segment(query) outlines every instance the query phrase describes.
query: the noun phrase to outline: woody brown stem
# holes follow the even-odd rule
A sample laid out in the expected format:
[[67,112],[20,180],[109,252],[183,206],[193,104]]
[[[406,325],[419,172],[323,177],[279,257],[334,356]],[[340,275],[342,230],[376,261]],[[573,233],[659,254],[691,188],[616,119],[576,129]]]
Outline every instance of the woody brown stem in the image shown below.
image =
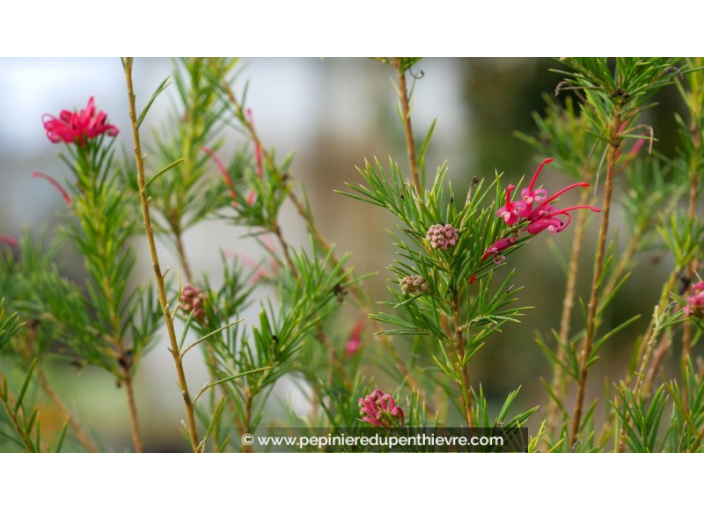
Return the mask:
[[276,223],[273,228],[273,232],[277,238],[282,248],[288,267],[292,274],[294,278],[298,278],[298,273],[292,259],[289,246],[282,233],[280,226]]
[[578,439],[581,422],[590,358],[592,350],[596,328],[597,312],[599,301],[599,284],[603,272],[610,215],[611,201],[615,171],[621,139],[619,132],[621,121],[620,113],[618,108],[613,115],[609,129],[609,142],[603,204],[597,251],[587,316],[587,330],[582,346],[577,394],[573,416],[570,441],[570,446],[574,447]]
[[173,233],[175,239],[175,243],[178,254],[186,279],[188,283],[193,283],[193,278],[189,263],[186,255],[185,248],[182,241],[182,234],[179,230],[175,229]]
[[149,246],[151,259],[157,285],[159,300],[167,329],[171,348],[170,349],[174,362],[187,416],[187,428],[194,452],[199,452],[199,441],[196,426],[194,409],[189,392],[179,350],[178,343],[166,293],[165,286],[159,261],[150,215],[148,200],[146,193],[144,163],[138,127],[135,103],[135,98],[132,81],[132,58],[124,58],[124,66],[128,92],[130,121],[131,121],[138,178],[139,191],[145,230]]
[[418,167],[416,158],[414,137],[412,128],[409,97],[407,89],[406,80],[401,57],[395,57],[394,66],[398,73],[398,93],[401,105],[407,152],[410,168],[412,181],[418,195],[422,197],[422,189],[420,181]]
[[143,443],[140,436],[137,411],[132,378],[129,368],[123,366],[122,375],[122,380],[125,386],[128,400],[130,423],[130,427],[134,446],[137,453],[144,453]]
[[[558,410],[557,402],[561,399],[566,390],[567,384],[564,378],[564,371],[562,365],[565,361],[567,346],[569,339],[571,318],[574,305],[576,284],[578,274],[579,258],[583,242],[587,216],[587,210],[581,209],[578,214],[572,246],[572,251],[569,264],[568,275],[563,303],[558,340],[559,344],[557,354],[558,362],[555,366],[552,388],[555,398],[549,401],[546,429],[550,435],[555,431]],[[588,188],[583,188],[579,203],[586,203],[588,199]]]

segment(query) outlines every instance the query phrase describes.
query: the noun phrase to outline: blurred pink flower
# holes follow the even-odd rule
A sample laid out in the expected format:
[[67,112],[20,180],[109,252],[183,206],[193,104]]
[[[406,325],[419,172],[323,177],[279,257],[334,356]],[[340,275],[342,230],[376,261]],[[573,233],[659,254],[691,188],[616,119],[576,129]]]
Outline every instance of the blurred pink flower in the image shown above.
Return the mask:
[[404,412],[395,402],[392,396],[377,389],[363,399],[359,399],[360,412],[363,420],[373,425],[389,428],[393,428],[394,424],[402,426],[404,422]]
[[361,346],[361,333],[364,328],[365,322],[364,318],[360,318],[355,325],[346,343],[345,348],[345,352],[346,356],[351,357],[357,353]]
[[704,309],[704,281],[700,281],[692,286],[692,294],[687,299],[687,304],[683,310],[685,316],[697,315],[701,316]]
[[205,307],[206,295],[202,290],[198,289],[189,283],[182,288],[180,300],[181,301],[180,308],[187,314],[193,313],[193,318],[198,321],[202,322],[205,317]]
[[109,136],[116,136],[119,132],[117,127],[107,123],[107,114],[102,111],[95,112],[94,97],[91,96],[85,109],[75,112],[62,110],[58,118],[46,113],[42,119],[47,136],[52,143],[74,143],[82,146],[89,140],[97,137],[105,133]]
[[16,239],[10,236],[0,234],[0,243],[6,244],[10,246],[11,247],[16,247],[18,243]]

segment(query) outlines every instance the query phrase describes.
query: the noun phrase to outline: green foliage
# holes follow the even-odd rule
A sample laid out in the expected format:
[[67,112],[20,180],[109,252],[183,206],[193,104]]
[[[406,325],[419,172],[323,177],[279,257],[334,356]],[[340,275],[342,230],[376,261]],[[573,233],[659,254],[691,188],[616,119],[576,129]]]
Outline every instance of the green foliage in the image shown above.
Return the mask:
[[538,135],[534,137],[521,133],[516,133],[517,137],[531,145],[538,152],[540,162],[547,157],[553,158],[552,169],[566,174],[577,179],[584,179],[593,174],[594,170],[599,165],[597,149],[599,140],[589,129],[585,117],[581,115],[579,110],[575,105],[572,97],[566,97],[564,107],[553,95],[543,94],[546,105],[544,116],[534,111],[533,118],[538,130]]
[[[57,237],[23,235],[17,250],[0,252],[0,369],[13,371],[0,377],[0,436],[2,448],[24,451],[60,451],[67,436],[81,437],[71,420],[49,441],[40,434],[40,390],[51,396],[42,368],[55,361],[102,367],[127,388],[132,403],[132,381],[140,361],[154,344],[164,313],[178,318],[173,354],[177,364],[199,352],[205,358],[209,379],[189,396],[200,426],[194,449],[202,451],[252,450],[236,437],[281,425],[361,433],[391,434],[456,424],[491,430],[526,426],[536,418],[538,405],[517,413],[517,390],[495,403],[471,364],[480,348],[530,308],[518,305],[514,274],[525,270],[518,252],[531,236],[518,237],[525,225],[510,227],[495,214],[507,199],[498,174],[492,181],[475,179],[461,194],[452,187],[445,164],[438,168],[426,190],[426,161],[435,122],[421,144],[408,137],[407,146],[420,149],[409,166],[419,171],[412,184],[392,157],[384,167],[377,159],[358,169],[362,181],[338,193],[391,212],[398,226],[391,236],[397,255],[389,264],[388,297],[376,307],[366,295],[346,256],[338,257],[317,229],[303,189],[300,193],[291,174],[293,156],[280,157],[260,139],[247,100],[248,86],[236,87],[241,67],[237,59],[177,59],[173,76],[160,82],[136,119],[135,128],[142,127],[152,106],[172,91],[170,116],[144,145],[148,148],[146,192],[156,234],[174,250],[183,273],[170,272],[163,312],[151,285],[132,282],[138,255],[132,244],[143,232],[135,164],[126,148],[117,159],[114,138],[105,136],[66,146],[61,157],[72,173],[64,184],[70,201]],[[557,91],[574,91],[563,103],[545,95],[545,114],[534,114],[538,135],[517,134],[543,157],[555,158],[554,170],[593,184],[597,198],[605,163],[613,179],[614,205],[610,221],[622,231],[603,240],[603,262],[588,301],[576,274],[591,274],[576,255],[576,238],[552,249],[572,286],[573,298],[565,300],[560,330],[537,334],[537,342],[555,373],[553,382],[542,381],[551,404],[527,447],[531,451],[704,452],[704,387],[693,360],[704,329],[701,313],[682,310],[692,302],[691,287],[703,255],[704,229],[697,216],[704,152],[704,82],[701,59],[647,58],[564,58]],[[265,254],[258,261],[223,259],[219,276],[191,274],[182,234],[212,217],[224,219],[258,241]],[[664,252],[670,268],[646,331],[635,333],[639,318],[610,313],[619,306],[618,295],[645,250]],[[654,93],[675,82],[688,115],[676,114],[681,144],[672,160],[652,152],[655,135],[640,114],[653,106]],[[605,396],[585,403],[578,421],[570,406],[575,388],[586,389],[586,373],[604,353],[608,339],[635,342],[632,361],[620,377],[605,381]],[[358,400],[378,388],[390,389],[406,420],[378,429],[361,419]],[[289,245],[278,218],[287,200],[292,200],[312,236],[305,248]],[[56,261],[67,244],[83,261],[86,278],[69,281]],[[400,85],[420,58],[379,57]],[[309,411],[298,412],[287,402],[273,403],[279,389],[294,385],[309,403]],[[658,378],[670,351],[681,353],[680,374],[659,385]],[[434,247],[426,235],[441,226],[457,234],[448,246]],[[404,133],[412,129],[404,114],[413,103],[413,84],[407,97],[399,92]],[[488,250],[498,240],[516,241],[494,257]],[[373,383],[367,366],[378,365],[385,372]],[[363,321],[373,319],[380,342],[369,342],[373,327]],[[573,304],[580,303],[584,320],[573,319]],[[582,230],[580,244],[592,242],[589,231]],[[361,451],[344,447],[328,447],[325,451]],[[233,135],[246,135],[247,143],[233,142]],[[223,165],[218,154],[232,154]],[[243,321],[254,310],[254,321]]]
[[699,258],[701,254],[701,247],[704,240],[704,226],[695,218],[691,218],[684,214],[679,212],[674,212],[658,228],[658,232],[661,236],[663,241],[673,255],[674,255],[676,268],[685,268],[695,256]]
[[620,403],[616,404],[618,413],[623,423],[625,440],[630,450],[636,453],[650,453],[658,451],[658,434],[662,418],[667,402],[667,396],[664,385],[658,389],[650,402],[644,396],[636,394],[629,388],[622,384],[617,392],[620,397]]
[[22,326],[19,322],[19,318],[16,313],[6,315],[4,297],[0,302],[0,351],[5,344],[9,342]]
[[[596,58],[567,57],[559,60],[560,64],[568,68],[568,70],[557,69],[556,72],[565,76],[565,87],[559,86],[558,90],[576,90],[585,97],[582,113],[590,123],[595,134],[606,143],[611,143],[606,134],[615,112],[619,114],[621,119],[628,122],[629,128],[634,126],[633,122],[642,111],[651,106],[649,102],[657,91],[669,84],[683,72],[677,66],[681,59],[660,57],[648,58],[639,57],[617,58],[613,62],[606,57]],[[627,129],[622,131],[624,136],[636,138],[643,136],[630,135]]]

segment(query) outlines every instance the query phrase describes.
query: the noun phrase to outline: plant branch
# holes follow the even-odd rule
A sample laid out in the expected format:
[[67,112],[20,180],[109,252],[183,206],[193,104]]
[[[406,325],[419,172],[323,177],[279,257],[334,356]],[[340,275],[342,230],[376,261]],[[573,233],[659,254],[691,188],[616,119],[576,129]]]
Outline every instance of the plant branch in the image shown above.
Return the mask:
[[137,453],[144,453],[143,443],[140,435],[139,428],[137,411],[133,385],[133,381],[129,366],[123,364],[122,369],[122,379],[124,383],[127,395],[129,411],[131,432],[134,446]]
[[621,121],[620,111],[616,109],[613,114],[609,128],[609,142],[603,204],[601,214],[602,214],[590,298],[587,315],[587,331],[583,342],[577,393],[571,430],[570,446],[574,447],[578,439],[580,429],[590,358],[596,330],[597,312],[599,301],[599,288],[603,270],[606,251],[606,243],[609,225],[611,202],[615,172],[621,140],[619,132]]
[[[572,243],[572,251],[569,264],[568,275],[563,303],[558,341],[559,343],[557,355],[559,363],[555,364],[555,368],[552,386],[554,397],[550,399],[546,427],[548,434],[552,434],[555,430],[558,411],[558,406],[556,401],[561,399],[566,390],[567,383],[564,379],[564,371],[562,365],[565,360],[569,339],[572,313],[574,305],[579,263],[579,258],[584,238],[587,216],[585,209],[579,211]],[[586,187],[581,191],[580,204],[587,203],[589,191]]]
[[143,219],[159,295],[159,300],[165,320],[171,346],[171,350],[187,415],[187,426],[194,453],[198,451],[199,443],[195,419],[194,407],[191,400],[179,351],[178,344],[166,294],[165,286],[161,271],[154,237],[145,185],[144,157],[142,153],[138,127],[132,79],[132,58],[125,58],[124,64],[128,93],[130,116],[134,141],[136,162],[139,188]]
[[452,306],[453,310],[453,318],[455,329],[455,345],[457,352],[457,360],[458,368],[461,372],[461,381],[459,385],[461,390],[464,409],[465,418],[469,427],[474,429],[474,416],[471,389],[469,381],[468,368],[467,360],[465,360],[465,347],[462,329],[461,310],[459,300],[459,292],[455,290],[453,296]]
[[173,232],[175,240],[175,243],[178,254],[187,282],[193,283],[193,278],[189,263],[186,255],[185,248],[182,241],[182,235],[181,230],[174,226],[174,231]]
[[410,107],[405,75],[402,63],[401,57],[395,57],[394,66],[398,73],[398,93],[401,104],[408,159],[410,167],[412,181],[418,195],[422,197],[422,190],[415,151],[415,145],[412,127]]

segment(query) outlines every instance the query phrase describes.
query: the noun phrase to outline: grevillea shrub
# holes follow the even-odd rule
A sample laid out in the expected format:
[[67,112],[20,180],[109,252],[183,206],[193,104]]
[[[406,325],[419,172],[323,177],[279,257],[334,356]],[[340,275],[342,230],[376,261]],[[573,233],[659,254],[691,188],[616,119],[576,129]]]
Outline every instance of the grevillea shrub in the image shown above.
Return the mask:
[[[106,449],[102,430],[89,426],[90,415],[75,412],[54,368],[68,365],[108,373],[124,399],[133,451],[151,450],[136,402],[144,384],[138,377],[144,356],[165,336],[168,345],[157,353],[170,358],[172,391],[182,402],[182,420],[149,423],[149,430],[184,430],[182,450],[255,452],[267,450],[255,437],[271,437],[284,428],[306,434],[397,437],[442,429],[477,436],[527,429],[518,451],[704,452],[704,368],[698,343],[704,329],[704,285],[698,272],[704,249],[704,227],[698,215],[704,145],[704,61],[674,58],[565,58],[555,61],[554,92],[543,114],[535,113],[537,135],[518,134],[534,151],[537,165],[520,169],[521,182],[480,167],[461,185],[450,184],[447,166],[425,167],[435,122],[423,137],[414,132],[411,108],[419,58],[373,58],[367,65],[385,67],[394,80],[406,153],[381,160],[359,158],[358,179],[338,191],[337,199],[386,211],[398,227],[388,241],[397,254],[388,260],[378,251],[377,271],[391,277],[381,302],[370,297],[366,280],[321,232],[306,196],[306,184],[290,171],[292,157],[279,157],[258,130],[261,120],[245,101],[238,59],[184,59],[174,62],[172,110],[163,125],[150,134],[141,127],[152,105],[165,99],[166,79],[149,98],[134,98],[133,59],[123,60],[131,129],[119,131],[97,97],[88,98],[86,108],[50,112],[36,122],[70,172],[64,180],[46,168],[28,172],[38,186],[52,186],[62,198],[58,229],[43,237],[29,231],[19,239],[0,233],[0,451],[98,451]],[[563,306],[546,311],[555,330],[531,332],[533,349],[546,355],[541,394],[510,392],[502,398],[482,380],[478,355],[485,344],[504,341],[507,328],[535,310],[546,295],[559,297]],[[257,261],[250,252],[223,253],[222,263],[207,274],[191,270],[185,233],[214,217],[258,240],[266,255]],[[644,253],[656,250],[669,275],[649,278],[659,291],[642,297],[649,314],[615,319],[615,300]],[[674,118],[680,129],[677,151],[668,157],[657,152],[657,134],[648,123],[655,92],[671,87],[682,99]],[[521,289],[515,276],[531,272],[529,242],[565,274]],[[605,345],[615,339],[633,349],[632,362],[610,363],[605,387],[592,373],[604,363]],[[284,205],[299,216],[309,232],[308,242],[296,245],[280,222]],[[85,274],[68,280],[60,270],[63,249],[81,259]],[[306,396],[304,413],[273,398],[275,385]],[[312,451],[379,451],[375,445],[307,443]],[[199,355],[205,362],[208,381],[202,386],[183,362]],[[139,258],[150,260],[151,277],[142,281],[134,268]],[[510,354],[502,373],[520,372],[521,356]],[[166,249],[176,256],[178,267],[166,268],[161,260]],[[436,451],[435,447],[401,444],[396,451]],[[587,246],[593,247],[593,260],[581,256]],[[663,369],[674,356],[676,370]],[[244,133],[246,144],[231,150]]]

